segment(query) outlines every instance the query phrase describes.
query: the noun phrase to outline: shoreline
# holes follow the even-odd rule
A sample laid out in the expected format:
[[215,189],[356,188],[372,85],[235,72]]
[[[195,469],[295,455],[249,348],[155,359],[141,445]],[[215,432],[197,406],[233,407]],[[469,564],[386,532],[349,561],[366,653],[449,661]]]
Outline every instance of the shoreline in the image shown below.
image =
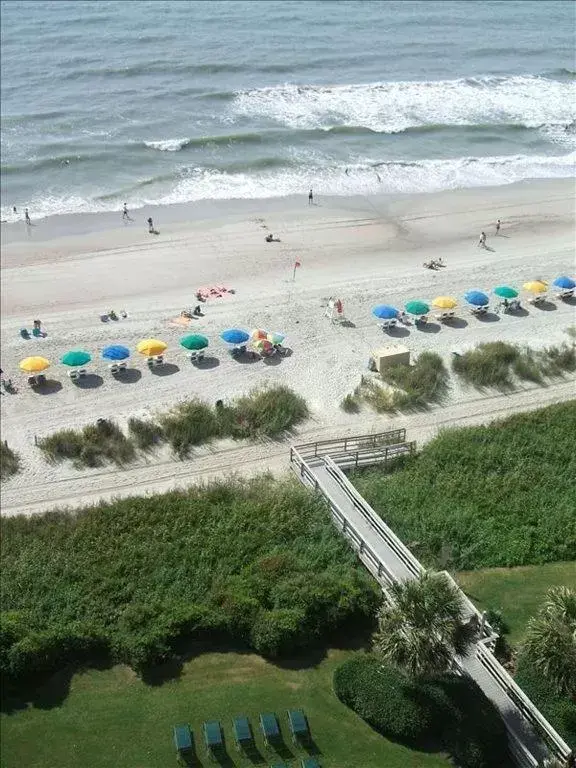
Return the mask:
[[[78,238],[117,231],[137,237],[148,234],[146,220],[151,216],[161,232],[177,230],[186,224],[212,221],[223,218],[232,218],[264,214],[295,213],[308,207],[307,191],[303,189],[303,194],[280,197],[252,198],[208,199],[183,203],[144,206],[130,211],[131,222],[122,221],[122,211],[57,214],[45,217],[35,222],[33,210],[31,214],[33,226],[29,229],[23,221],[12,222],[2,221],[1,233],[2,246],[38,244],[66,238]],[[394,203],[409,207],[412,201],[422,201],[461,196],[473,198],[483,194],[487,196],[507,198],[510,192],[521,195],[523,190],[541,188],[545,195],[549,189],[552,195],[563,188],[575,194],[575,179],[571,177],[547,179],[527,179],[497,186],[475,187],[416,193],[384,193],[377,195],[340,195],[318,196],[315,200],[315,206],[327,210],[360,210],[375,206],[386,206]]]

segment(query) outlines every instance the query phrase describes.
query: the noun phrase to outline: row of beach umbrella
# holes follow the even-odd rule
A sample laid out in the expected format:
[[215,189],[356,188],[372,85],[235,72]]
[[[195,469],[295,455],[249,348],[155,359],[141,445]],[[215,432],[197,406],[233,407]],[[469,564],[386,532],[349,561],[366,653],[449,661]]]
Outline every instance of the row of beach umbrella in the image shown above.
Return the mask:
[[[429,305],[426,301],[416,300],[409,301],[405,305],[405,311],[411,315],[420,316],[428,314],[431,307],[440,310],[453,310],[458,304],[457,298],[449,296],[438,296]],[[479,290],[471,290],[463,295],[466,302],[474,306],[487,306],[490,300],[488,295],[484,292]],[[372,309],[372,314],[379,319],[386,320],[397,318],[400,313],[395,307],[388,305],[378,305]],[[493,293],[501,299],[514,299],[518,297],[519,291],[513,287],[506,285],[500,285],[493,288]],[[548,283],[541,280],[533,280],[524,284],[523,289],[535,295],[548,292]],[[553,285],[560,290],[574,290],[576,286],[576,281],[566,276],[560,276],[553,281]]]
[[[234,328],[223,331],[219,337],[227,343],[235,346],[251,342],[255,348],[265,352],[270,350],[273,346],[281,344],[286,336],[280,333],[270,333],[261,329],[256,329],[249,333],[241,329]],[[169,346],[166,342],[152,338],[140,340],[135,349],[142,355],[148,357],[154,357],[163,354]],[[91,362],[92,356],[89,352],[82,350],[69,350],[60,359],[61,363],[71,368],[80,368]],[[121,345],[110,345],[103,349],[101,355],[102,359],[113,363],[128,359],[131,354],[129,347]],[[40,356],[30,356],[20,362],[20,369],[27,373],[33,374],[42,372],[50,366],[50,361]],[[190,351],[197,351],[205,349],[210,345],[207,337],[201,334],[190,334],[181,338],[179,342],[182,347]]]

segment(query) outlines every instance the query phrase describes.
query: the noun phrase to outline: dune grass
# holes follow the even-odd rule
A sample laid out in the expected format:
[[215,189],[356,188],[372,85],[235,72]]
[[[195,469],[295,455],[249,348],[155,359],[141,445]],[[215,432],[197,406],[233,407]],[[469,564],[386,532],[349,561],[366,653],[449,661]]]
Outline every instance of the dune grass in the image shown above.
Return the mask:
[[458,570],[502,566],[515,566],[576,559],[576,516],[573,511],[576,494],[576,455],[574,451],[574,435],[576,431],[576,400],[517,416],[490,425],[443,431],[417,455],[405,461],[401,470],[374,468],[354,474],[354,483],[381,516],[424,563],[430,566]]
[[20,458],[18,454],[10,448],[6,442],[2,441],[0,444],[0,479],[6,479],[18,473],[20,469]]
[[79,431],[69,429],[60,431],[38,441],[38,445],[50,462],[59,462],[67,459],[72,460],[76,467],[97,467],[109,462],[122,466],[132,461],[136,455],[134,444],[130,441],[114,421],[100,418],[97,423],[88,425]]
[[127,437],[115,422],[103,419],[80,430],[62,430],[39,440],[38,445],[50,462],[71,460],[77,468],[100,466],[109,461],[121,466],[137,458],[137,451],[149,452],[162,442],[168,442],[177,456],[182,459],[188,456],[192,448],[218,438],[255,439],[262,437],[279,437],[308,416],[308,408],[304,399],[284,385],[259,387],[227,404],[212,406],[198,398],[183,401],[166,412],[159,414],[155,420],[144,420],[132,417],[128,421]]
[[382,384],[379,379],[363,377],[359,387],[351,397],[354,401],[363,400],[378,413],[391,413],[397,411],[426,409],[430,403],[441,402],[447,393],[449,374],[440,356],[430,352],[422,352],[413,365],[399,365],[388,368],[381,376]]
[[518,379],[543,384],[545,380],[561,377],[566,373],[576,370],[576,348],[574,344],[565,342],[559,345],[548,347],[538,350],[498,341],[479,344],[475,348],[461,354],[454,354],[452,361],[452,369],[466,383],[479,388],[493,388],[505,390],[513,390]]

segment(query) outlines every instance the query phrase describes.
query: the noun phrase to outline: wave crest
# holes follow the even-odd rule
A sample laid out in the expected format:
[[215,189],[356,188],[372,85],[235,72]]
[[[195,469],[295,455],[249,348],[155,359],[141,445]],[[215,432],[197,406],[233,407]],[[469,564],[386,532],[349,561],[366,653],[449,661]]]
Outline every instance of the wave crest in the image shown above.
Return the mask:
[[232,117],[269,119],[293,129],[329,129],[339,126],[360,126],[379,133],[395,133],[432,124],[462,125],[514,123],[534,128],[546,124],[568,124],[576,118],[576,83],[535,76],[514,76],[510,77],[485,77],[435,81],[384,82],[353,85],[315,86],[286,85],[238,92],[230,106]]

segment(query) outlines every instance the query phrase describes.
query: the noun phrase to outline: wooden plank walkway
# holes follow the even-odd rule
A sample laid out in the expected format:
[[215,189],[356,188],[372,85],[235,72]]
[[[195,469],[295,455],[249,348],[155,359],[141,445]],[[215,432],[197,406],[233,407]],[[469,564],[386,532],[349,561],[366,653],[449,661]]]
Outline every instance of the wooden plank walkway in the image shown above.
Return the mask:
[[[424,571],[423,566],[362,497],[340,468],[350,465],[339,446],[330,446],[331,456],[321,456],[307,448],[309,458],[305,460],[299,455],[297,447],[292,449],[291,458],[292,466],[303,482],[321,492],[328,502],[336,525],[349,540],[361,560],[382,586],[385,593],[392,582],[415,578]],[[554,755],[563,759],[568,767],[572,756],[570,749],[501,666],[486,646],[490,638],[483,637],[468,656],[455,659],[455,666],[473,679],[498,709],[508,730],[511,751],[518,765],[537,768],[545,758]],[[470,601],[465,598],[468,615],[480,618],[480,614]],[[372,454],[374,464],[379,460],[373,447],[365,451]],[[484,635],[490,635],[492,629],[486,624]],[[355,459],[358,464],[358,448]],[[552,749],[548,748],[546,741],[550,743]],[[397,452],[403,452],[400,445]]]

